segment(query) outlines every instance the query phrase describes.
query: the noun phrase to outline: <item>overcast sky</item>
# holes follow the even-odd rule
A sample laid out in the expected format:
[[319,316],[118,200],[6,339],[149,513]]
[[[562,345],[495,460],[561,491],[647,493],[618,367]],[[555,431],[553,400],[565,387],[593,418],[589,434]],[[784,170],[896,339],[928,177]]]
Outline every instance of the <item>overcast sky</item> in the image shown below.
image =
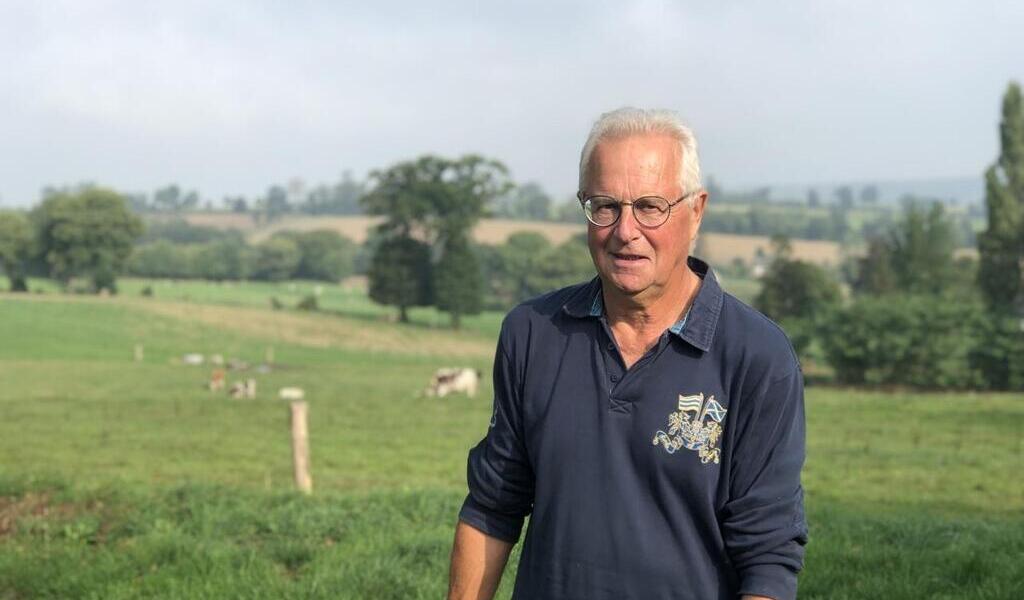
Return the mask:
[[174,181],[217,201],[226,194],[259,195],[268,185],[299,177],[311,184],[336,180],[346,168],[361,178],[368,170],[428,152],[453,155],[476,151],[505,161],[517,181],[537,180],[558,198],[574,192],[579,147],[598,113],[626,104],[677,109],[699,134],[704,170],[728,188],[770,183],[893,180],[978,176],[996,155],[1000,97],[1010,79],[1024,80],[1024,2],[907,0],[902,2],[828,1],[743,2],[727,0],[528,2],[373,1],[369,2],[111,1],[0,1],[0,206],[35,204],[42,186],[92,181],[126,191],[148,191]]

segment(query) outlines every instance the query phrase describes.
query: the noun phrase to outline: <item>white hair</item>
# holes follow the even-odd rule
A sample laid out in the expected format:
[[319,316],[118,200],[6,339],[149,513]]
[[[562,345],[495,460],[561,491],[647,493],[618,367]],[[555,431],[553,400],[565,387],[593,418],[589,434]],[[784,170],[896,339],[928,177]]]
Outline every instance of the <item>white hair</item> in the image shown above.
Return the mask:
[[[648,134],[661,134],[666,135],[678,141],[681,155],[680,176],[679,183],[684,194],[692,194],[701,188],[700,168],[696,138],[692,130],[686,126],[676,112],[662,109],[642,109],[630,107],[624,107],[601,115],[593,126],[582,151],[579,168],[579,190],[585,190],[592,153],[599,142],[606,139]],[[692,206],[694,199],[691,195],[687,202]]]

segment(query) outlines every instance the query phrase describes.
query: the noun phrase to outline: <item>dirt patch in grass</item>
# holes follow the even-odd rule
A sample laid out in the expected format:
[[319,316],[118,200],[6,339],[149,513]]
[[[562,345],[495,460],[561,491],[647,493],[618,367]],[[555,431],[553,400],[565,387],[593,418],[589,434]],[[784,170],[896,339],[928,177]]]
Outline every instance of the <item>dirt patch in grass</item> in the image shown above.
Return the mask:
[[473,334],[430,329],[412,326],[405,327],[336,316],[313,314],[292,314],[286,312],[252,308],[131,300],[125,302],[134,308],[176,319],[199,323],[249,336],[276,340],[310,347],[351,349],[372,352],[391,352],[420,355],[441,355],[475,357],[491,355],[494,343]]
[[86,515],[95,515],[100,523],[91,534],[90,543],[104,543],[111,526],[111,515],[105,503],[96,499],[85,502],[77,503],[55,501],[51,491],[29,492],[19,496],[0,496],[0,540],[18,533],[19,521],[23,524],[25,519],[48,522],[51,526],[72,523],[77,519]]
[[0,497],[0,539],[16,533],[16,527],[19,520],[25,517],[49,517],[54,514],[58,516],[66,516],[72,513],[71,508],[67,505],[60,504],[56,505],[52,504],[50,494],[30,492],[22,496],[12,496]]

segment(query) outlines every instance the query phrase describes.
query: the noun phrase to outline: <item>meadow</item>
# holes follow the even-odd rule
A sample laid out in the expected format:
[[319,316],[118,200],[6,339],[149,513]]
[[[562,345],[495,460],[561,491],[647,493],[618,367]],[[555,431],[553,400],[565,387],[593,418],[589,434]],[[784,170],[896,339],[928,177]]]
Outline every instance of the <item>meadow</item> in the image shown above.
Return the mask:
[[[444,597],[453,525],[465,490],[465,453],[485,433],[490,413],[490,365],[501,314],[490,313],[467,319],[463,331],[448,331],[446,317],[426,308],[413,311],[411,324],[393,323],[393,311],[372,305],[358,286],[321,286],[319,313],[291,309],[316,283],[222,285],[124,280],[118,297],[59,296],[39,281],[31,285],[48,293],[0,297],[0,598],[287,598],[422,599]],[[800,598],[1017,598],[1024,589],[1024,394],[930,394],[808,387],[808,459],[804,475],[811,540],[800,584]],[[309,401],[314,494],[306,498],[293,490],[286,404],[275,398],[278,387],[303,386]],[[268,373],[229,373],[229,378],[257,377],[257,400],[233,400],[203,388],[210,368],[182,365],[184,352],[217,353],[258,365],[270,347],[275,358]],[[478,397],[424,398],[421,392],[434,369],[455,364],[483,370],[485,383]],[[515,552],[498,597],[509,598],[517,556]],[[144,344],[144,360],[133,360],[134,345]],[[286,308],[270,309],[272,295]]]

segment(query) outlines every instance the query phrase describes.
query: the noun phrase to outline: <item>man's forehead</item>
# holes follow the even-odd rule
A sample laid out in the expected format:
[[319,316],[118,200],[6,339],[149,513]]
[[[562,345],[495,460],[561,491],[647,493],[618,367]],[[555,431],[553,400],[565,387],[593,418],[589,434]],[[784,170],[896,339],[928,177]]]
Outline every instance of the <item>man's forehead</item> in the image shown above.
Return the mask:
[[603,139],[595,146],[589,170],[590,181],[594,184],[607,183],[625,178],[639,183],[660,184],[673,184],[677,182],[681,163],[679,143],[669,136],[662,134],[641,134]]

